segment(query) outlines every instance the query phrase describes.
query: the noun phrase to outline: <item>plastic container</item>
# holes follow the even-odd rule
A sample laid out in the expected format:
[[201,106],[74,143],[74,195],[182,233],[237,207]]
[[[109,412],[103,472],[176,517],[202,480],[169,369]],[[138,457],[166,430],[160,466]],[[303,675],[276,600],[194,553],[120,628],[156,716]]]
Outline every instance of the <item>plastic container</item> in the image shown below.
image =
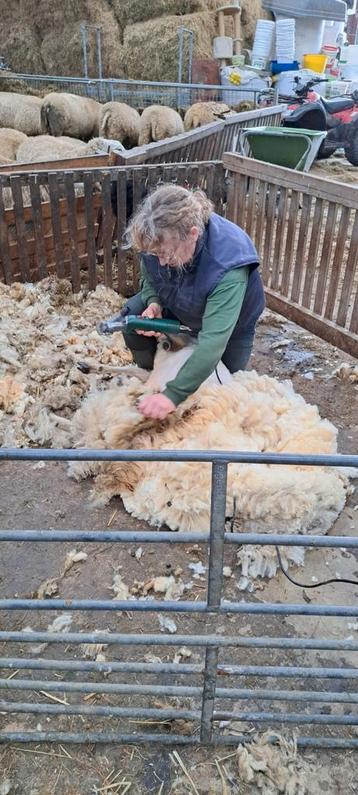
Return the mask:
[[275,28],[275,23],[270,20],[259,19],[256,24],[255,35],[252,50],[252,58],[263,58],[267,61],[270,57],[272,52]]
[[274,59],[271,63],[271,74],[275,75],[285,71],[299,70],[299,65],[298,61],[293,61],[290,63],[279,63]]
[[355,64],[342,64],[341,67],[341,77],[345,80],[357,81],[358,79],[358,64],[354,65]]
[[221,59],[231,59],[233,55],[233,41],[231,37],[224,36],[220,36],[213,39],[213,52],[214,58]]
[[326,71],[329,72],[336,67],[337,58],[339,50],[338,46],[332,45],[322,45],[322,54],[327,57]]
[[328,62],[328,55],[324,54],[319,54],[309,53],[303,55],[303,67],[320,73],[324,72]]
[[[288,96],[293,96],[297,87],[295,81],[295,77],[299,77],[301,85],[305,83],[309,80],[316,77],[322,76],[311,70],[302,69],[295,71],[295,70],[283,72],[276,77],[275,86],[280,94]],[[315,85],[315,90],[319,90],[318,89]]]
[[243,54],[236,54],[238,55],[233,55],[231,59],[232,66],[241,67],[245,66],[245,55]]

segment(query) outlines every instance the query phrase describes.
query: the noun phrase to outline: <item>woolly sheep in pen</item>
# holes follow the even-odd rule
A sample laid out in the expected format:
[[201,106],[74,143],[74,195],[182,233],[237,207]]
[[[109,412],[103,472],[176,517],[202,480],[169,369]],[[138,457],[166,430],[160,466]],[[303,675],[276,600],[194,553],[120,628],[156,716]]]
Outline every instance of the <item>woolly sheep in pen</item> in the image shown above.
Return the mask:
[[184,126],[185,132],[213,122],[231,113],[231,109],[227,104],[219,102],[209,101],[207,102],[197,102],[190,106],[186,112],[184,118]]
[[54,136],[70,136],[76,138],[87,140],[98,135],[99,129],[99,116],[101,109],[101,105],[92,99],[67,93],[49,93],[42,99],[41,114],[41,121],[42,133],[47,133]]
[[122,143],[126,149],[136,146],[138,142],[140,126],[140,116],[137,110],[127,104],[113,101],[103,105],[100,114],[99,127],[100,135],[106,138],[116,139]]
[[0,159],[6,163],[9,162],[13,162],[16,158],[17,151],[21,144],[27,141],[27,136],[23,133],[17,130],[10,128],[0,128]]
[[123,146],[119,142],[110,140],[103,138],[93,138],[87,143],[75,138],[64,136],[55,137],[47,135],[30,137],[19,147],[16,158],[18,162],[29,163],[50,160],[73,158],[107,153],[113,147],[123,150]]
[[144,109],[140,119],[140,130],[138,142],[139,146],[147,144],[175,136],[184,132],[184,127],[183,122],[179,114],[173,109],[167,106],[153,105]]
[[41,112],[42,100],[37,97],[29,95],[25,95],[9,92],[0,92],[0,127],[8,127],[19,131],[27,135],[37,135],[41,133]]

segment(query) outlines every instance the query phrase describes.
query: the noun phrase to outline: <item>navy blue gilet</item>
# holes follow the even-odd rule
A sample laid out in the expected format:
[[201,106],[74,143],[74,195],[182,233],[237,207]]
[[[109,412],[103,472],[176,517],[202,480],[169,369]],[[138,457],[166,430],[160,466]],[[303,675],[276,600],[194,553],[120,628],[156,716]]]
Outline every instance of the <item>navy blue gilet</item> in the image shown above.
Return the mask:
[[174,267],[161,266],[156,255],[142,254],[142,260],[150,281],[163,308],[167,310],[184,324],[196,331],[201,329],[207,299],[227,272],[245,266],[251,266],[248,284],[237,325],[243,331],[253,325],[263,310],[265,302],[262,283],[257,269],[259,264],[257,252],[250,238],[240,227],[213,212],[210,217],[203,234],[198,241],[192,262],[182,270]]

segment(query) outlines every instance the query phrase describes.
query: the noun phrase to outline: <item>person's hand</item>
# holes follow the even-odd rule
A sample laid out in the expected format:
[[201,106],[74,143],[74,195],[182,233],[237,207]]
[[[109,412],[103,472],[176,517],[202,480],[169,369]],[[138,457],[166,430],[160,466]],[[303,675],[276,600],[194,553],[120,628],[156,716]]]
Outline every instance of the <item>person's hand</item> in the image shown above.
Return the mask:
[[139,411],[147,418],[162,420],[166,418],[169,413],[175,411],[176,407],[172,401],[163,394],[158,393],[156,394],[144,396],[140,401],[138,407]]
[[[148,306],[140,316],[152,319],[158,318],[162,318],[162,309],[160,305],[154,302],[148,305]],[[161,332],[138,330],[136,330],[136,333],[146,336],[152,336],[159,337]]]

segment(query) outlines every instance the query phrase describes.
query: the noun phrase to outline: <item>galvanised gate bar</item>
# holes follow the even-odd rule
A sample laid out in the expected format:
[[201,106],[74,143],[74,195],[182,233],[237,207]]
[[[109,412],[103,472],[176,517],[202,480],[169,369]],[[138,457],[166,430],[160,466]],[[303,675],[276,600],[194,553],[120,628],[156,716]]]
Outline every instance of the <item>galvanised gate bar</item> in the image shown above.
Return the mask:
[[[91,731],[0,731],[0,742],[75,742],[156,743],[164,745],[217,744],[235,745],[250,739],[250,734],[219,734],[218,721],[237,721],[252,724],[259,729],[278,723],[289,728],[307,726],[316,733],[297,737],[300,747],[358,748],[358,739],[350,733],[350,728],[358,724],[357,693],[358,668],[345,666],[245,665],[224,661],[227,649],[269,650],[305,652],[309,650],[358,652],[358,641],[308,638],[214,634],[165,634],[86,632],[7,631],[1,621],[0,639],[3,649],[9,643],[25,645],[29,643],[68,644],[78,646],[83,643],[116,645],[123,649],[142,648],[153,649],[188,647],[205,652],[202,664],[124,661],[95,661],[1,656],[0,667],[4,672],[0,687],[10,698],[15,691],[18,699],[23,691],[38,691],[118,696],[147,696],[194,701],[199,706],[106,706],[72,703],[54,698],[58,703],[47,704],[0,699],[0,712],[45,716],[76,716],[91,722]],[[206,451],[187,451],[2,449],[0,459],[24,461],[163,461],[212,463],[211,518],[209,532],[121,531],[0,530],[0,542],[85,542],[159,544],[208,544],[209,561],[205,600],[197,601],[119,600],[3,598],[0,602],[1,611],[65,610],[70,611],[113,611],[117,613],[184,614],[201,616],[291,616],[358,617],[358,605],[354,601],[353,585],[351,603],[346,605],[270,603],[244,600],[231,602],[223,600],[223,566],[225,545],[270,545],[327,548],[358,548],[358,538],[225,532],[227,468],[230,463],[315,466],[358,467],[358,455],[304,455]],[[98,731],[95,724],[104,717],[108,722],[114,719],[134,719],[134,723],[156,723],[179,719],[192,723],[194,733],[124,733],[120,730]],[[242,677],[296,680],[295,688],[236,687],[235,682]],[[126,676],[125,682],[85,681],[90,672]],[[65,674],[68,679],[20,678],[22,671],[40,672]],[[279,711],[245,708],[245,703],[252,702],[279,702]],[[335,680],[325,690],[301,689],[302,680],[316,682]],[[315,707],[307,713],[306,704],[343,705],[340,714]],[[342,732],[321,736],[315,727],[341,727]],[[219,707],[222,702],[243,702],[239,710]],[[177,684],[177,678],[182,677],[200,684]],[[155,684],[144,682],[146,675],[155,676]],[[140,682],[126,680],[133,674],[139,674]],[[18,678],[9,676],[8,671],[20,673]],[[168,677],[174,677],[174,683],[167,684]]]

